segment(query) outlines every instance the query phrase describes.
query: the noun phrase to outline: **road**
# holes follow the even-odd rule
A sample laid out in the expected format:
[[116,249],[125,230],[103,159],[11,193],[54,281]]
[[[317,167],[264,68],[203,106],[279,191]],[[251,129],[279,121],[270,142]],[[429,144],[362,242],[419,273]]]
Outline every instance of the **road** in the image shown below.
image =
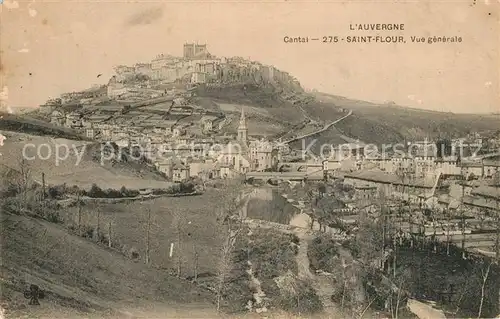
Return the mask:
[[323,132],[327,130],[334,125],[338,123],[348,117],[353,114],[352,110],[349,110],[349,113],[346,115],[332,122],[326,124],[322,129],[291,139],[283,142],[284,144],[288,144],[292,142],[306,138]]

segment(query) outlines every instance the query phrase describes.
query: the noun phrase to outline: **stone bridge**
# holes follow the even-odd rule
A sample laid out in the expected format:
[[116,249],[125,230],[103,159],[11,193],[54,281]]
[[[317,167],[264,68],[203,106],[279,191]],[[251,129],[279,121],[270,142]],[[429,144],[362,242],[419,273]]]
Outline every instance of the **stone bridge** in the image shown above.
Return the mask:
[[272,180],[289,181],[318,180],[323,180],[323,171],[321,167],[318,171],[312,172],[254,172],[250,172],[246,174],[245,179],[248,180],[252,179],[257,180],[268,181]]
[[321,170],[323,165],[322,163],[316,163],[294,162],[280,162],[278,166],[278,171],[282,171],[282,169],[289,168],[291,172],[308,172],[312,171]]

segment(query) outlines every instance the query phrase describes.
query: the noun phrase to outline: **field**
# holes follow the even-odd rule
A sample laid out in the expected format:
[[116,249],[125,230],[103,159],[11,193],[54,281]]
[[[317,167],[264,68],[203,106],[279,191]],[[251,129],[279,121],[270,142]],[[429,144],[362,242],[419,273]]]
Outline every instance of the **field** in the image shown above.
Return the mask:
[[[117,165],[107,162],[103,165],[93,159],[85,152],[80,162],[78,155],[84,145],[90,150],[89,142],[55,138],[43,136],[36,136],[13,132],[3,132],[2,134],[7,137],[1,149],[0,163],[14,170],[19,170],[24,145],[34,144],[26,149],[27,158],[26,165],[31,171],[31,178],[38,182],[42,181],[42,173],[44,173],[47,185],[60,185],[66,183],[70,186],[75,185],[87,189],[94,183],[103,188],[119,189],[123,186],[131,189],[150,188],[168,188],[171,183],[161,179],[158,175],[143,166],[132,163]],[[66,160],[56,160],[56,147],[59,147],[61,159],[65,157],[66,147],[70,150]]]
[[[222,209],[223,205],[231,200],[239,186],[232,186],[230,191],[227,187],[220,189],[209,188],[204,194],[198,196],[180,197],[167,197],[141,202],[110,204],[101,203],[84,206],[82,210],[82,225],[97,226],[97,212],[100,211],[100,223],[103,233],[107,234],[110,221],[112,229],[112,240],[127,250],[134,249],[139,253],[141,261],[145,259],[148,209],[151,213],[150,244],[150,255],[152,264],[168,271],[176,270],[178,253],[181,252],[182,268],[182,276],[192,276],[194,269],[195,250],[198,255],[198,273],[215,273],[221,240],[220,236],[221,230],[217,218],[217,214]],[[77,221],[77,208],[73,207],[66,212],[65,221],[68,225],[75,225]],[[177,229],[180,229],[181,249],[177,248]],[[174,255],[170,259],[169,252],[171,243],[174,243]],[[176,227],[178,221],[180,226]]]

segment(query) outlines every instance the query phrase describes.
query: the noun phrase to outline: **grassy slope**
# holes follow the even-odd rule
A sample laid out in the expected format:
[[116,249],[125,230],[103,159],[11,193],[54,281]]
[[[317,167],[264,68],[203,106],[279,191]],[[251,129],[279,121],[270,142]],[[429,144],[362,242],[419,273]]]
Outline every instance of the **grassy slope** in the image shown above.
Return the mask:
[[[246,92],[241,85],[240,86],[226,87],[222,89],[216,88],[211,89],[202,87],[198,88],[197,94],[205,100],[209,99],[224,106],[221,108],[225,111],[230,111],[227,106],[232,105],[238,115],[243,105],[246,109],[249,129],[249,135],[268,135],[273,136],[283,132],[290,132],[290,134],[301,134],[301,132],[294,132],[293,127],[305,120],[303,111],[297,106],[281,98],[279,93],[271,88],[266,88],[255,86],[247,86]],[[332,108],[331,104],[315,101],[303,107],[312,119],[323,121],[332,121],[344,115],[335,108]],[[320,145],[326,143],[340,144],[346,142],[337,130],[331,129],[315,138],[319,138],[317,143],[318,147],[311,148],[318,153]],[[238,118],[237,116],[225,130],[229,132],[235,132],[238,124]],[[302,148],[302,142],[296,142],[291,146],[295,148]],[[307,146],[311,141],[307,140],[305,145]]]
[[35,135],[46,135],[63,138],[67,138],[79,140],[83,140],[84,138],[76,132],[70,129],[55,126],[52,124],[33,117],[28,115],[21,115],[9,114],[4,112],[0,112],[0,130],[28,133]]
[[[384,105],[361,101],[328,94],[318,93],[312,101],[302,107],[312,119],[324,122],[333,121],[344,115],[338,108],[352,109],[354,114],[327,131],[306,141],[305,145],[309,145],[310,140],[317,138],[317,146],[312,149],[318,152],[320,144],[338,144],[345,143],[349,138],[358,139],[367,143],[373,143],[377,144],[403,142],[405,138],[410,141],[424,138],[451,137],[465,136],[470,131],[486,131],[497,130],[500,125],[500,117],[489,115],[458,114],[430,111],[411,108]],[[302,111],[296,106],[280,98],[278,93],[269,88],[247,87],[246,92],[238,86],[221,89],[199,89],[199,95],[228,103],[249,105],[266,111],[270,120],[277,119],[289,123],[298,123],[304,120]],[[295,143],[294,147],[301,147],[301,143]]]
[[[147,201],[115,204],[93,204],[83,207],[82,224],[91,226],[96,224],[96,210],[100,211],[103,226],[112,223],[112,232],[116,242],[128,249],[135,248],[143,259],[146,246],[147,210],[151,209],[151,224],[150,233],[151,239],[150,254],[153,265],[170,270],[176,271],[177,263],[177,244],[174,248],[174,258],[169,257],[170,244],[177,242],[177,229],[175,225],[176,220],[180,220],[181,237],[182,245],[182,274],[186,276],[192,276],[194,269],[194,249],[198,254],[199,273],[215,273],[217,262],[219,257],[220,231],[217,220],[217,214],[228,201],[233,198],[235,193],[239,186],[233,186],[220,189],[208,188],[206,192],[200,196],[182,197],[165,197]],[[65,221],[70,225],[76,222],[77,208],[71,208],[66,211]]]
[[265,109],[271,119],[274,117],[277,122],[282,122],[295,123],[300,122],[304,119],[299,109],[295,107],[291,104],[281,99],[278,93],[271,88],[266,88],[255,86],[247,86],[246,92],[243,88],[243,86],[234,86],[230,87],[226,87],[221,89],[217,88],[209,88],[199,87],[196,93],[198,97],[209,98],[216,102],[240,105],[246,105]]
[[[164,317],[166,313],[186,318],[196,317],[201,318],[214,313],[208,296],[191,284],[171,277],[165,272],[128,259],[117,252],[96,245],[84,239],[70,235],[61,226],[23,216],[2,214],[2,227],[1,298],[2,306],[8,309],[8,317],[21,317],[28,314],[35,318],[67,318],[80,316],[124,318],[128,317],[157,318]],[[31,284],[36,284],[48,292],[40,307],[29,307],[22,293]]]
[[466,135],[470,131],[482,131],[497,130],[500,125],[500,118],[489,115],[457,114],[422,110],[418,109],[394,106],[387,106],[361,101],[353,100],[337,96],[324,94],[318,94],[317,99],[334,107],[342,107],[352,109],[355,114],[335,126],[346,135],[366,142],[379,144],[386,143],[402,142],[405,138],[409,140],[416,139],[422,139],[426,137],[435,138],[440,135],[450,137]]
[[[77,164],[77,156],[73,151],[67,159],[56,163],[55,154],[56,145],[68,145],[69,149],[78,148],[84,145],[88,145],[87,142],[39,136],[10,132],[5,132],[6,139],[1,149],[0,163],[14,169],[18,169],[23,147],[27,143],[31,143],[37,146],[44,144],[49,145],[53,155],[45,161],[36,156],[36,149],[32,147],[27,149],[26,154],[30,157],[35,156],[34,160],[26,161],[31,170],[32,178],[39,182],[44,172],[47,184],[57,185],[65,183],[89,189],[94,182],[102,188],[111,188],[118,189],[124,186],[131,189],[145,188],[149,187],[164,188],[168,187],[172,184],[161,179],[157,174],[137,163],[119,164],[114,164],[105,161],[105,165],[100,165],[99,161],[94,160],[87,154],[83,156],[83,160]],[[47,148],[43,147],[40,152],[41,157],[47,156]],[[60,146],[61,157],[64,157],[65,149]],[[97,151],[100,152],[100,146]]]

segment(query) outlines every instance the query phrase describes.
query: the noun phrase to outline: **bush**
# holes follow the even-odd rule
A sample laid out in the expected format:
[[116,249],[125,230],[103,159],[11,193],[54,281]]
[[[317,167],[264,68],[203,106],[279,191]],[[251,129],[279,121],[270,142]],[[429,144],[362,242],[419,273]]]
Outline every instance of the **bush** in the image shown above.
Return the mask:
[[161,195],[170,193],[167,191],[169,190],[159,189],[153,189],[152,192],[153,195]]
[[47,213],[46,218],[49,222],[56,223],[62,223],[63,220],[62,219],[59,214],[59,212],[55,211],[51,211]]
[[51,199],[63,199],[66,194],[79,195],[83,195],[86,193],[85,192],[79,189],[78,186],[74,185],[70,187],[69,187],[65,184],[61,184],[63,185],[59,185],[51,186],[49,187],[47,193],[47,197]]
[[59,213],[61,207],[56,201],[50,200],[40,200],[40,194],[36,191],[32,191],[27,193],[26,199],[22,196],[8,197],[3,199],[1,205],[2,211],[18,214],[23,213],[36,218],[40,218],[55,223],[61,223],[63,220]]
[[232,257],[233,267],[224,289],[224,307],[227,312],[239,312],[244,311],[249,301],[253,300],[253,291],[248,273],[245,271],[249,268],[248,260],[252,261],[252,266],[254,275],[261,283],[261,287],[268,297],[273,299],[264,299],[261,306],[282,308],[276,298],[281,293],[273,279],[274,278],[288,272],[297,273],[297,265],[295,259],[297,252],[297,248],[295,244],[299,241],[295,235],[285,234],[271,230],[260,229],[253,229],[250,242],[246,238],[240,237]]
[[196,185],[191,182],[184,182],[180,183],[177,183],[171,186],[168,190],[164,191],[165,193],[170,194],[186,194],[195,192],[195,186]]
[[0,192],[0,196],[4,198],[13,197],[19,194],[20,192],[17,186],[12,183],[8,183],[8,185]]
[[79,188],[78,186],[74,185],[73,186],[69,188],[68,187],[66,191],[70,194],[75,195],[84,195],[84,191],[80,189]]
[[298,268],[296,263],[295,256],[298,252],[298,247],[294,244],[298,240],[295,235],[281,233],[270,230],[253,230],[252,241],[249,253],[249,256],[254,266],[254,270],[255,276],[262,280],[267,279],[272,279],[286,273],[289,269],[292,273],[297,274]]
[[122,195],[122,197],[135,197],[139,195],[140,194],[139,191],[135,190],[133,190],[125,188],[125,186],[122,186],[121,190],[120,188],[120,192]]
[[310,315],[319,312],[323,310],[323,306],[321,301],[315,291],[313,287],[307,281],[296,280],[295,284],[296,288],[296,293],[286,293],[279,296],[277,300],[277,303],[280,308],[286,311],[298,314],[306,314]]
[[111,189],[103,190],[99,187],[97,185],[93,184],[91,188],[88,192],[83,192],[88,196],[94,198],[116,198],[131,197],[135,197],[139,195],[139,191],[135,190],[126,189],[124,185],[120,190]]
[[135,248],[131,248],[129,251],[129,255],[128,256],[130,259],[137,260],[140,258],[140,254],[139,253]]
[[224,286],[222,295],[224,303],[224,307],[226,312],[233,313],[244,311],[248,301],[253,299],[253,292],[250,288],[249,283],[249,276],[242,267],[238,267],[242,265],[236,265],[232,270],[229,275]]
[[181,183],[180,186],[180,193],[191,193],[195,191],[195,185],[193,183],[189,182],[187,183]]
[[106,197],[104,191],[99,187],[95,184],[92,184],[91,189],[87,192],[86,193],[87,196],[94,198],[101,198]]
[[313,239],[312,243],[308,247],[308,256],[310,263],[310,268],[314,271],[318,270],[322,270],[327,272],[331,272],[334,270],[330,261],[334,257],[339,255],[335,242],[336,241],[327,235],[323,234]]
[[64,185],[58,185],[49,187],[48,192],[48,197],[52,199],[60,199],[63,197],[67,190],[66,189],[66,184],[62,184]]
[[360,258],[361,256],[361,248],[359,242],[356,240],[350,239],[343,242],[342,243],[342,247],[346,249],[351,253],[354,258]]
[[110,189],[106,189],[108,190],[104,191],[104,197],[109,198],[119,198],[123,197],[123,194],[118,190]]

